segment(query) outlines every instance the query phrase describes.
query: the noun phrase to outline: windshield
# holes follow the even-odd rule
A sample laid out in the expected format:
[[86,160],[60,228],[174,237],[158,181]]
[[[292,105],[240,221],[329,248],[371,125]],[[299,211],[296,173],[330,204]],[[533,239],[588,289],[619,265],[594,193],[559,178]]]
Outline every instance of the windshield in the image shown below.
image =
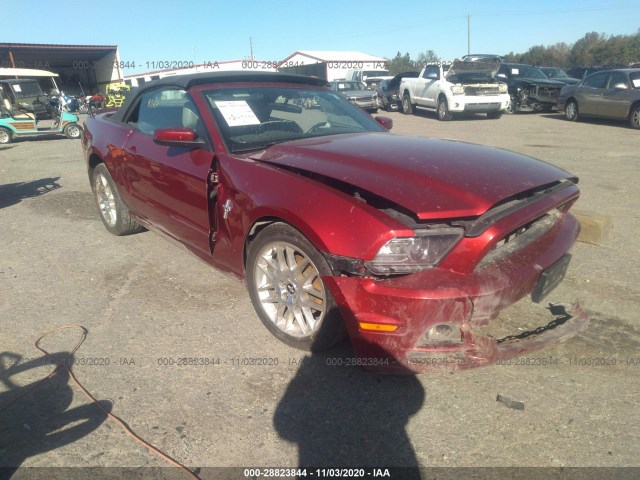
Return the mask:
[[353,105],[339,94],[332,91],[289,87],[239,87],[217,89],[204,92],[205,97],[220,129],[228,149],[232,152],[238,152],[262,149],[274,144],[293,140],[348,133],[386,131],[372,117]]
[[16,98],[20,99],[21,98],[36,97],[43,94],[42,90],[39,85],[37,81],[26,81],[22,82],[15,82],[11,83],[11,87]]
[[546,76],[551,79],[556,78],[570,78],[563,69],[557,68],[546,68],[542,69]]
[[534,79],[548,79],[545,75],[539,68],[530,66],[511,66],[510,68],[512,76],[517,77],[529,78]]
[[333,89],[341,92],[346,91],[366,90],[365,86],[361,82],[353,81],[340,81],[333,84]]

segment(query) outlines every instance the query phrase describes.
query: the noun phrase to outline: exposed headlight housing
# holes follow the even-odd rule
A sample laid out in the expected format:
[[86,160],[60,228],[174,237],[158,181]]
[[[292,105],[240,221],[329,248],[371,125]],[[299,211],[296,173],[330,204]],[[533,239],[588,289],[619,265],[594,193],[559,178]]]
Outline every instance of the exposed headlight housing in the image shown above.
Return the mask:
[[508,88],[507,84],[501,83],[500,83],[498,87],[499,93],[506,93],[508,92]]
[[453,95],[461,95],[465,93],[465,91],[464,86],[460,85],[452,85],[450,88]]
[[440,228],[442,229],[422,230],[416,231],[414,237],[402,237],[392,239],[382,246],[373,260],[365,263],[366,268],[374,274],[379,275],[408,274],[435,267],[458,242],[463,235],[463,230],[458,228]]

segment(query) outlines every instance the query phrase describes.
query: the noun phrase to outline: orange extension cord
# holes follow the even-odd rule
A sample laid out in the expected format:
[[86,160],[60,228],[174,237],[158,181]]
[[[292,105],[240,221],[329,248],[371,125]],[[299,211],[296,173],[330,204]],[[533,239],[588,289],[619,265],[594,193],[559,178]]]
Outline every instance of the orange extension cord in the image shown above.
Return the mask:
[[132,430],[126,423],[117,416],[103,408],[98,401],[81,383],[76,377],[72,370],[67,364],[67,360],[74,355],[86,338],[88,333],[87,329],[82,326],[74,324],[59,327],[48,331],[36,340],[35,347],[46,356],[51,355],[40,346],[40,342],[48,336],[56,332],[67,329],[78,329],[82,331],[82,335],[70,353],[57,365],[55,369],[46,376],[34,383],[31,387],[4,404],[0,406],[0,411],[4,410],[21,398],[30,393],[43,383],[48,380],[61,368],[65,368],[76,385],[81,389],[85,396],[109,417],[113,420],[129,435],[148,450],[172,465],[180,469],[193,479],[200,480],[199,477],[186,467],[146,441],[136,434]]

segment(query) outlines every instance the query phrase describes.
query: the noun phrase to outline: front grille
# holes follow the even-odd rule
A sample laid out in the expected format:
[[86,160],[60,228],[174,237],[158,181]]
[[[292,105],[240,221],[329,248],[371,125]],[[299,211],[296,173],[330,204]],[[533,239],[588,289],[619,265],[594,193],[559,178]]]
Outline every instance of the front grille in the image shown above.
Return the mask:
[[554,100],[558,97],[560,89],[559,87],[550,87],[536,86],[532,88],[531,95],[539,99],[549,99]]
[[465,94],[475,96],[489,96],[487,95],[495,96],[499,95],[498,86],[465,86]]
[[496,243],[491,251],[482,259],[477,268],[479,269],[486,265],[493,263],[519,250],[537,239],[553,227],[561,215],[560,210],[554,209],[543,216],[522,226],[506,235]]

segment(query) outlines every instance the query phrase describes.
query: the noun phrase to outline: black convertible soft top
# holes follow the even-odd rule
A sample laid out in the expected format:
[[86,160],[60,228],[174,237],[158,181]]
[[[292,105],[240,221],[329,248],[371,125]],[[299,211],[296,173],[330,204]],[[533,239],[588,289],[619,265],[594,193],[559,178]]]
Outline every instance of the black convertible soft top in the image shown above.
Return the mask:
[[228,72],[208,72],[193,74],[171,76],[149,82],[140,87],[133,87],[127,96],[124,103],[110,118],[111,121],[121,122],[134,99],[145,92],[165,86],[172,86],[187,89],[195,85],[223,83],[260,82],[268,83],[272,82],[283,83],[290,83],[317,86],[327,86],[328,82],[320,78],[293,74],[270,72],[242,71],[230,71]]

